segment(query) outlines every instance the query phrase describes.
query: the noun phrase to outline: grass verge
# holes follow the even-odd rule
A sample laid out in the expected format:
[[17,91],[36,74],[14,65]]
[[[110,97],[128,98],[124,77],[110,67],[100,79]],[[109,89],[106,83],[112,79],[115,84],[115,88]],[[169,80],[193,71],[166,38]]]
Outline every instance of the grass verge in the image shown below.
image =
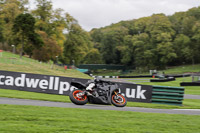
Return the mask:
[[67,133],[82,132],[93,133],[112,132],[119,133],[123,132],[130,133],[136,132],[137,133],[183,133],[196,133],[200,131],[200,116],[182,115],[161,114],[132,112],[118,111],[99,110],[77,109],[62,108],[48,107],[28,106],[10,105],[0,105],[0,126],[1,132],[6,133],[14,132],[15,133],[26,133],[24,132],[33,133],[37,132],[42,133]]
[[0,70],[11,71],[18,72],[22,72],[38,74],[50,75],[61,76],[79,78],[87,78],[85,79],[92,78],[87,75],[80,72],[74,69],[69,69],[65,70],[64,67],[61,67],[53,64],[52,62],[46,63],[39,62],[30,58],[24,57],[23,56],[21,60],[19,57],[19,55],[17,55],[7,52],[3,52],[3,57],[0,57]]
[[[185,77],[183,78],[176,78],[176,79],[175,81],[165,82],[140,82],[142,83],[138,82],[136,83],[138,84],[149,85],[153,85],[168,86],[183,87],[185,88],[185,94],[200,95],[200,87],[198,86],[180,86],[180,83],[183,82],[192,82],[192,78],[190,77]],[[133,82],[136,80],[128,80]]]

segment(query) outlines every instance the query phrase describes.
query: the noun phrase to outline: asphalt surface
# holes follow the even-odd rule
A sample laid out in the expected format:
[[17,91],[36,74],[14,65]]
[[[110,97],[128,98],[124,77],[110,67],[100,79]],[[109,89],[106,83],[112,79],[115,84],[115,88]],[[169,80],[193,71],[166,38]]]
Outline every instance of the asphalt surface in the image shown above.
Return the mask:
[[194,95],[184,94],[184,99],[200,99],[200,95]]
[[158,113],[173,114],[177,114],[194,115],[200,115],[200,109],[156,109],[148,108],[130,107],[124,107],[122,108],[113,106],[103,105],[97,105],[91,104],[83,105],[81,106],[70,103],[56,102],[47,101],[33,100],[24,99],[6,98],[0,97],[0,104],[4,104],[19,105],[26,105],[39,106],[54,107],[71,108],[91,109],[108,110],[125,111],[141,112],[150,113]]

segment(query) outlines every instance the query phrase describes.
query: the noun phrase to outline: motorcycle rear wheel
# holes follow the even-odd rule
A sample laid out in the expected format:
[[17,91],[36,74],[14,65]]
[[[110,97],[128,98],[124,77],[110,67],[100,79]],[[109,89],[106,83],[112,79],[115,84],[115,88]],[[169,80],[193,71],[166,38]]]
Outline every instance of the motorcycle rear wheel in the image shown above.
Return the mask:
[[87,95],[80,95],[83,91],[84,90],[77,89],[75,90],[73,90],[70,94],[69,96],[71,101],[75,104],[80,105],[85,105],[88,101]]
[[122,107],[126,106],[127,102],[127,100],[122,94],[118,94],[118,96],[114,94],[113,94],[111,98],[111,101],[114,106],[118,107]]

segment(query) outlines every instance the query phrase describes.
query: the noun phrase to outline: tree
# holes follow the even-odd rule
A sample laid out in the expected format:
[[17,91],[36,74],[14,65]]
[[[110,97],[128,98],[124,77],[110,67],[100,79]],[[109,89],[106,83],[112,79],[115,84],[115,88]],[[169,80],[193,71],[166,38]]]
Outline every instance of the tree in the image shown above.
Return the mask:
[[173,48],[174,46],[174,50],[175,50],[177,55],[177,59],[175,63],[173,64],[183,64],[188,63],[192,60],[193,56],[192,51],[190,49],[191,39],[187,36],[183,34],[178,34],[175,39],[173,43],[174,43]]
[[116,27],[114,28],[110,28],[104,31],[103,33],[103,37],[102,39],[100,52],[102,53],[103,58],[107,64],[121,64],[122,52],[121,48],[123,47],[123,39],[127,34],[128,36],[128,29],[124,27]]
[[[49,36],[54,36],[54,37],[56,40],[55,36],[61,32],[62,34],[64,27],[65,29],[65,24],[64,19],[65,18],[61,17],[62,9],[59,9],[53,10],[53,6],[51,1],[49,0],[36,0],[37,6],[36,4],[37,8],[31,12],[36,19],[36,29],[42,31],[46,32],[48,35]],[[64,38],[63,35],[62,37]],[[59,33],[57,33],[58,31]]]
[[183,30],[183,34],[188,35],[186,36],[192,37],[193,36],[193,32],[192,29],[195,24],[196,20],[195,17],[191,16],[186,16],[185,18],[184,16],[183,22],[183,26],[182,24]]
[[124,42],[123,40],[124,44],[124,48],[122,50],[122,55],[121,62],[126,65],[130,66],[134,66],[134,57],[135,57],[133,53],[135,53],[132,51],[134,51],[132,38],[134,38],[130,35],[128,35],[124,37]]
[[63,10],[61,9],[55,9],[57,10],[53,11],[53,18],[54,18],[51,24],[52,31],[51,35],[56,41],[59,46],[63,49],[65,40],[66,40],[64,33],[64,29],[65,31],[67,26],[64,16],[63,18],[62,15]]
[[103,37],[103,33],[102,33],[101,29],[93,29],[90,31],[90,35],[94,44],[94,48],[97,48],[100,52],[101,42]]
[[175,37],[175,32],[172,28],[172,25],[168,17],[163,14],[155,14],[151,16],[151,17],[147,22],[147,26],[145,30],[148,34],[149,32],[150,40],[151,48],[152,48],[154,52],[152,53],[157,56],[151,59],[153,60],[155,66],[156,66],[159,68],[163,68],[167,65],[174,61],[177,56],[173,48],[173,44],[172,43],[174,35]]
[[94,48],[90,50],[84,58],[82,62],[85,64],[102,64],[103,63],[101,55],[99,52],[99,50],[95,48]]
[[82,61],[92,47],[92,43],[91,43],[89,34],[82,29],[78,24],[74,23],[75,24],[71,24],[69,33],[67,34],[66,38],[66,42],[64,44],[64,57],[65,63],[70,64],[72,60],[75,60],[75,63],[78,64]]
[[178,12],[173,15],[168,17],[170,22],[171,22],[173,30],[177,33],[175,34],[183,34],[183,21],[186,15],[186,13],[184,12]]
[[3,30],[4,26],[3,28],[3,22],[1,18],[0,19],[0,42],[3,43],[4,43],[4,39]]
[[196,18],[194,19],[200,20],[200,5],[199,7],[195,7],[190,9],[186,12],[187,16],[192,16]]
[[16,34],[18,39],[19,39],[21,43],[20,57],[21,59],[24,51],[24,45],[28,45],[29,40],[30,41],[34,43],[33,44],[37,47],[38,47],[42,45],[42,42],[39,37],[35,32],[35,26],[34,28],[35,23],[35,19],[31,14],[27,13],[25,14],[21,14],[17,16],[14,22],[13,30],[14,34]]
[[36,18],[36,23],[35,25],[37,30],[46,32],[48,36],[52,36],[53,32],[54,34],[54,30],[53,23],[55,18],[53,16],[53,11],[54,13],[52,3],[50,0],[36,0],[37,6],[36,4],[37,8],[36,9],[32,11],[33,16]]
[[155,68],[155,63],[156,57],[154,53],[155,53],[155,50],[153,48],[150,43],[150,38],[148,34],[146,33],[142,33],[138,35],[134,35],[132,39],[133,45],[132,43],[132,47],[133,53],[132,53],[134,57],[134,66],[137,68],[144,70],[152,69]]
[[193,59],[193,63],[192,61],[193,65],[196,61],[197,63],[200,62],[200,58],[199,60],[200,56],[199,54],[200,48],[200,23],[198,20],[193,27],[192,29],[193,35],[191,39],[192,41],[192,45],[191,43],[190,47],[192,51]]
[[[64,43],[66,40],[65,34],[67,27],[68,29],[67,24],[66,17],[62,15],[63,13],[63,9],[55,9],[54,11],[52,3],[50,0],[36,0],[37,4],[37,8],[34,10],[32,12],[36,19],[36,27],[37,31],[42,31],[46,33],[47,34],[49,39],[56,41],[56,43],[61,51],[61,53],[63,53],[64,47]],[[63,55],[64,54],[58,54],[60,55],[59,58],[60,61],[64,62]]]
[[[33,14],[37,19],[47,23],[52,19],[52,13],[53,11],[52,6],[52,2],[49,0],[36,0],[37,6],[36,4],[37,8],[37,9],[32,11]],[[46,29],[42,26],[44,26],[43,24],[40,28],[40,30],[44,30],[43,31]]]
[[56,61],[54,60],[56,60],[56,56],[62,55],[61,54],[61,49],[55,40],[49,37],[48,36],[44,31],[39,31],[38,35],[39,34],[41,36],[44,43],[44,44],[41,48],[37,49],[34,49],[33,54],[33,58],[39,60],[39,61],[48,62],[50,60]]
[[150,17],[145,17],[135,20],[134,25],[135,26],[131,29],[134,31],[131,31],[135,34],[137,34],[144,33],[147,27],[147,22],[149,21]]
[[159,61],[160,65],[157,66],[160,66],[161,68],[165,68],[167,64],[173,61],[177,58],[177,56],[173,48],[173,46],[171,42],[163,42],[159,44],[158,45],[156,50],[157,52],[157,56],[159,56]]
[[1,23],[3,27],[1,32],[4,37],[4,41],[2,43],[4,47],[5,51],[6,49],[8,50],[9,45],[13,44],[12,43],[13,36],[12,31],[12,29],[16,16],[23,12],[25,8],[21,8],[26,4],[28,3],[22,2],[26,0],[3,0],[5,1],[1,1],[0,8],[0,20],[1,18],[3,22]]

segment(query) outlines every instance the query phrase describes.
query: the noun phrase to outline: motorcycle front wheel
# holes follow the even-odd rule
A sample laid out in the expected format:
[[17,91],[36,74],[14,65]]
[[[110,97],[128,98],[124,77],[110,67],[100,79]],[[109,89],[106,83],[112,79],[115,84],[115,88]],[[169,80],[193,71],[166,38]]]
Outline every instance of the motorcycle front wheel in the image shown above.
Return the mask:
[[83,94],[83,90],[77,89],[75,90],[73,90],[70,94],[69,96],[71,101],[75,104],[79,105],[83,105],[87,103],[88,101],[87,95],[85,94]]
[[117,107],[122,107],[126,106],[127,102],[127,100],[123,95],[119,94],[118,95],[114,94],[113,93],[111,100],[112,104]]

